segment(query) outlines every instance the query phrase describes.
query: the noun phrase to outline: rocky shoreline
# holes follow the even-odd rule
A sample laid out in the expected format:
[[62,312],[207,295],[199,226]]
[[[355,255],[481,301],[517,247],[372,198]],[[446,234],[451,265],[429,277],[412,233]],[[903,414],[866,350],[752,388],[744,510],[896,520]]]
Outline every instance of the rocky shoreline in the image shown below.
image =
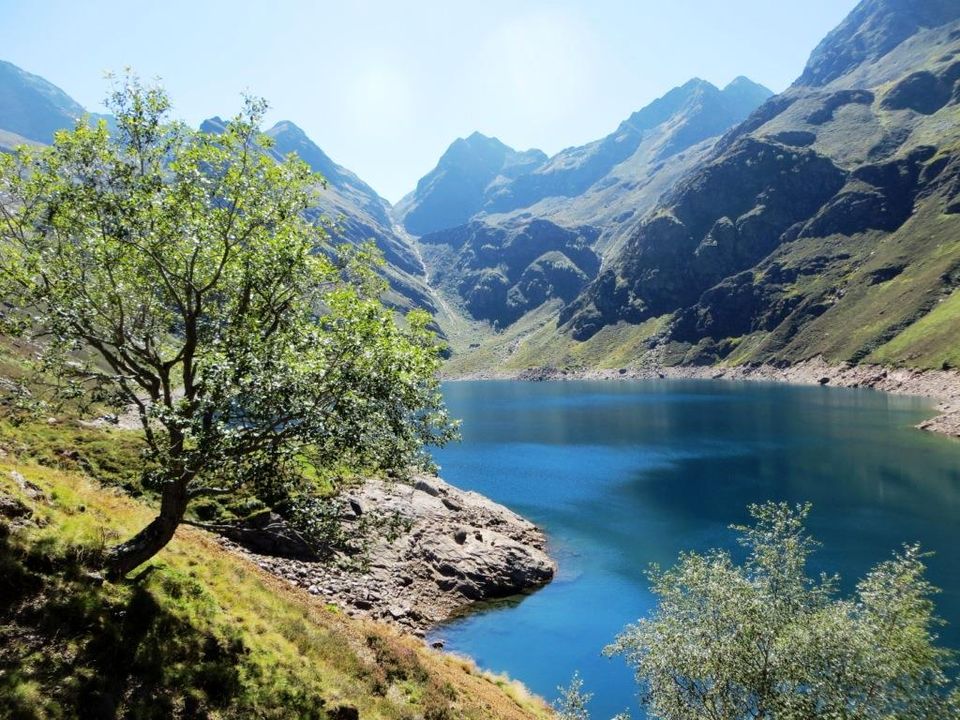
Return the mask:
[[782,382],[806,385],[825,385],[848,388],[865,388],[888,393],[925,397],[936,401],[939,415],[918,425],[919,429],[960,439],[960,370],[926,370],[868,365],[834,365],[819,357],[785,367],[769,365],[735,366],[642,367],[596,370],[566,370],[554,368],[535,368],[519,371],[491,371],[444,378],[450,380],[508,379],[533,381],[675,379],[706,379],[730,381],[753,381]]
[[458,614],[476,602],[507,597],[534,590],[551,581],[557,568],[546,552],[546,538],[542,530],[510,510],[474,492],[464,492],[433,476],[419,475],[409,484],[372,480],[343,494],[343,513],[347,522],[372,512],[395,515],[403,519],[403,526],[395,538],[377,537],[369,548],[367,568],[361,572],[330,561],[316,562],[255,553],[225,538],[221,542],[249,558],[263,569],[290,582],[340,608],[349,615],[385,621],[415,635],[424,636],[429,629]]

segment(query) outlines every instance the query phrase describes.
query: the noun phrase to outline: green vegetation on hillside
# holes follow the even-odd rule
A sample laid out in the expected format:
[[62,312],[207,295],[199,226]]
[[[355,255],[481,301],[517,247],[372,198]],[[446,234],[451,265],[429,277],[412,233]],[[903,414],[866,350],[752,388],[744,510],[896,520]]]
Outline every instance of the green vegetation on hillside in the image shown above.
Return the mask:
[[[143,718],[350,718],[353,707],[363,719],[546,718],[546,707],[513,683],[480,673],[468,662],[427,650],[421,642],[376,624],[353,620],[232,553],[201,531],[181,527],[174,540],[135,580],[120,584],[105,583],[93,571],[111,543],[146,523],[154,511],[117,490],[105,489],[82,473],[40,466],[19,454],[22,440],[7,433],[0,440],[0,714],[11,719],[138,717]],[[40,459],[47,459],[61,429],[52,426],[48,436],[32,447]],[[114,430],[109,439],[122,444],[123,434]],[[71,463],[72,459],[55,456],[50,464]]]

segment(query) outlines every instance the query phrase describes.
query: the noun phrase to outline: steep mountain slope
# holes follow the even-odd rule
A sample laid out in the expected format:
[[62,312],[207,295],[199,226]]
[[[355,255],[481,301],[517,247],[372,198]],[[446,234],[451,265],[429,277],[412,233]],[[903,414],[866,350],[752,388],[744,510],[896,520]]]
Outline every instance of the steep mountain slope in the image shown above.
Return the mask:
[[[279,158],[293,152],[324,177],[328,185],[319,193],[316,215],[329,221],[327,228],[333,240],[355,243],[373,240],[381,250],[387,263],[384,274],[391,288],[386,301],[400,308],[422,307],[434,312],[436,308],[432,295],[423,278],[424,268],[414,247],[399,230],[394,228],[390,219],[390,204],[352,172],[331,160],[300,128],[290,121],[280,121],[265,132],[275,142],[270,152]],[[225,122],[217,116],[204,121],[200,128],[206,132],[221,132]]]
[[772,99],[719,142],[704,165],[689,174],[668,193],[589,288],[560,315],[573,341],[587,341],[605,327],[658,320],[651,341],[665,362],[797,361],[821,353],[833,361],[866,360],[932,366],[960,364],[958,296],[960,273],[960,3],[931,0],[866,0],[815,50],[803,75],[788,91]]
[[436,312],[436,306],[430,290],[425,283],[423,265],[413,244],[401,230],[394,228],[390,215],[391,206],[355,174],[332,161],[301,129],[290,121],[278,122],[266,132],[276,142],[272,152],[283,156],[293,151],[327,180],[328,185],[320,194],[318,212],[333,222],[329,229],[332,239],[357,243],[373,239],[382,252],[387,263],[383,271],[395,296],[387,299],[401,308],[420,307]]
[[[400,214],[433,209],[432,224],[459,221],[472,210],[470,222],[429,232],[418,239],[432,281],[469,317],[501,330],[550,300],[570,301],[598,273],[603,257],[611,252],[655,201],[684,171],[702,160],[720,134],[736,124],[770,96],[769,90],[740,77],[723,90],[696,78],[627,118],[610,136],[581,147],[569,148],[535,165],[526,163],[534,151],[521,154],[476,134],[451,146],[436,169],[419,183],[417,191],[394,209]],[[450,215],[444,215],[450,196],[462,201]],[[486,149],[487,164],[479,170],[477,146]],[[476,333],[484,334],[484,327],[475,326]]]
[[814,50],[803,73],[797,82],[796,86],[824,86],[857,67],[867,65],[882,57],[922,29],[938,27],[957,19],[957,5],[953,0],[869,0],[859,4]]
[[13,147],[25,140],[43,143],[51,142],[55,131],[73,126],[77,119],[85,115],[85,109],[60,89],[39,76],[31,74],[8,62],[0,61],[0,132],[0,146]]
[[639,149],[644,146],[643,159],[652,164],[664,161],[705,140],[719,135],[742,120],[771,95],[770,91],[741,76],[722,91],[706,81],[694,79],[668,93],[632,115],[607,137],[584,146],[564,150],[531,172],[520,176],[511,183],[490,189],[485,207],[490,212],[502,212],[528,207],[547,197],[571,198],[582,195],[598,182],[607,178],[618,165],[634,157]]
[[[771,91],[741,76],[722,90],[705,81],[695,78],[635,113],[608,137],[583,147],[563,151],[528,176],[521,177],[491,202],[491,212],[498,206],[521,205],[506,214],[516,217],[529,216],[547,219],[562,225],[591,225],[599,231],[595,249],[605,257],[617,249],[638,221],[683,174],[703,161],[717,137],[743,120],[772,95]],[[525,200],[517,199],[532,188],[537,190]],[[499,215],[490,215],[490,222],[497,222]]]

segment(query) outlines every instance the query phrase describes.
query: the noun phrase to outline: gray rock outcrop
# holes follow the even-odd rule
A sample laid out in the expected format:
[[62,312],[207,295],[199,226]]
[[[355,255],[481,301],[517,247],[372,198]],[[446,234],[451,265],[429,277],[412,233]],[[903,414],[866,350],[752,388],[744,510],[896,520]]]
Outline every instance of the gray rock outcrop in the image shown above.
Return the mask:
[[546,538],[539,528],[510,510],[474,492],[461,491],[433,476],[416,476],[412,485],[372,480],[343,495],[345,518],[372,513],[402,517],[403,527],[394,538],[378,537],[369,549],[365,571],[351,570],[336,562],[314,562],[261,555],[239,548],[262,568],[289,581],[343,609],[346,613],[387,621],[419,634],[457,613],[471,603],[519,594],[542,586],[552,579],[557,566],[545,552]]

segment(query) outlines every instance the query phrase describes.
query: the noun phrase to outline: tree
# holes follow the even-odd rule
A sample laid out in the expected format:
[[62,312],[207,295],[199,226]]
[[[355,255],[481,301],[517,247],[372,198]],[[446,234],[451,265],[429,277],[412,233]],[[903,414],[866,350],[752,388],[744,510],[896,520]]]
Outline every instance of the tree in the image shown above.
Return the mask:
[[43,368],[65,394],[136,409],[146,442],[145,481],[160,491],[160,513],[146,528],[108,553],[107,568],[118,578],[152,557],[171,539],[191,500],[205,496],[262,490],[279,474],[307,462],[397,471],[430,461],[423,447],[444,442],[456,434],[442,404],[437,377],[439,352],[424,312],[410,312],[401,324],[377,297],[381,287],[370,268],[368,250],[334,253],[321,228],[304,219],[320,179],[293,155],[278,163],[261,151],[270,142],[258,129],[266,104],[250,98],[220,136],[201,133],[168,119],[170,104],[165,91],[128,76],[110,95],[118,131],[111,137],[105,124],[79,121],[73,130],[58,133],[52,148],[24,149],[0,159],[0,274],[8,303],[21,311],[21,328],[41,340]]
[[582,679],[578,673],[574,673],[569,686],[565,687],[559,687],[560,696],[554,703],[554,708],[559,720],[590,720],[588,706],[593,694],[584,692]]
[[873,569],[857,585],[853,598],[838,598],[836,576],[809,577],[806,563],[816,544],[803,529],[810,507],[770,503],[749,508],[756,524],[737,528],[748,558],[738,566],[727,552],[686,553],[670,571],[653,567],[649,576],[659,604],[653,615],[626,629],[605,652],[624,655],[634,668],[642,690],[642,699],[652,715],[667,720],[716,720],[909,719],[942,720],[959,717],[956,691],[948,698],[951,682],[945,673],[951,654],[935,646],[937,620],[931,598],[935,590],[924,577],[923,553],[913,545]]
[[[558,720],[590,720],[590,714],[588,706],[594,694],[584,692],[584,685],[579,672],[575,672],[568,687],[558,687],[561,696],[552,704]],[[611,720],[630,720],[630,714],[625,711],[614,716]]]

